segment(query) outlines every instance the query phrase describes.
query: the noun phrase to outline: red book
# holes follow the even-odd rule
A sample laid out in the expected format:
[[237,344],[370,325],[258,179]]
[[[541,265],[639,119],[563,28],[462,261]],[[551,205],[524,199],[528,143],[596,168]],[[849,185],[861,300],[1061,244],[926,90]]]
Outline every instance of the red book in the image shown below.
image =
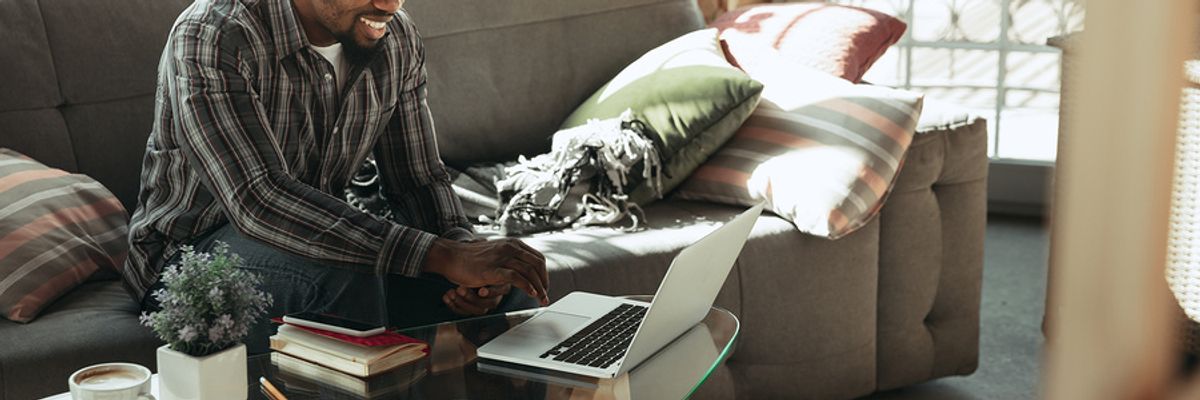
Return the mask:
[[[391,331],[387,331],[376,335],[365,337],[357,337],[334,332],[291,324],[287,325],[309,332],[341,341],[367,347],[375,347],[414,343],[427,344],[423,341]],[[277,324],[287,324],[280,318],[272,318],[271,321]],[[427,354],[428,352],[427,345],[423,350]]]

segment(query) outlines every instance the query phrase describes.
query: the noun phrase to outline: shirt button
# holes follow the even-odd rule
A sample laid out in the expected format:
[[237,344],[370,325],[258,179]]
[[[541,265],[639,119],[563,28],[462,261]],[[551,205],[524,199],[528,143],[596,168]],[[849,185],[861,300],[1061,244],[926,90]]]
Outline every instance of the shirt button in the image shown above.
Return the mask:
[[327,82],[328,81],[332,80],[333,77],[332,76],[330,73],[326,73],[324,74],[324,78]]

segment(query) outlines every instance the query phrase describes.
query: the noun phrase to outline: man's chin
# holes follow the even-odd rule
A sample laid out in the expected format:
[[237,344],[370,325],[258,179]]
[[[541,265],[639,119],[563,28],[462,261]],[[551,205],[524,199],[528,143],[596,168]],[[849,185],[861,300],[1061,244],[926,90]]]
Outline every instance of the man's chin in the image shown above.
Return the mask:
[[377,48],[382,40],[360,39],[355,42],[354,47],[359,51],[366,52],[370,52]]
[[342,43],[345,54],[350,62],[357,64],[365,61],[368,57],[380,44],[381,40],[371,40],[366,38],[356,37],[352,39],[339,38],[339,42]]

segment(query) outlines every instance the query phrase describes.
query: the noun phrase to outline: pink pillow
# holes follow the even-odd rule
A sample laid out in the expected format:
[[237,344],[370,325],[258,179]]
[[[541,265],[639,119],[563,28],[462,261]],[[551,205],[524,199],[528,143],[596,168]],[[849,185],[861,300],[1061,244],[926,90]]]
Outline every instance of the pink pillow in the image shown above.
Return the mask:
[[901,38],[906,29],[904,22],[881,12],[861,8],[821,3],[798,3],[779,5],[770,4],[744,7],[722,15],[710,25],[722,31],[721,37],[733,48],[742,43],[752,42],[758,45],[767,45],[777,50],[783,58],[818,69],[857,83],[870,66]]

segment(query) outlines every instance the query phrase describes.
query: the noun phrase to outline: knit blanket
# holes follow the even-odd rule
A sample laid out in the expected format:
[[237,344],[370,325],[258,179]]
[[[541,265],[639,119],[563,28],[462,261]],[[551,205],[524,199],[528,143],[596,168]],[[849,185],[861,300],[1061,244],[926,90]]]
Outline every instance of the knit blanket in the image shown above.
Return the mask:
[[631,183],[630,174],[640,165],[640,178],[635,182],[646,182],[661,196],[661,175],[662,169],[660,147],[650,139],[643,122],[634,118],[631,110],[627,110],[618,117],[604,120],[591,120],[578,127],[562,130],[554,134],[550,152],[531,158],[521,156],[516,164],[505,168],[503,176],[495,181],[500,203],[492,224],[504,235],[519,235],[574,226],[617,224],[628,218],[631,222],[621,229],[638,230],[645,216],[638,205],[629,201],[626,192]]

